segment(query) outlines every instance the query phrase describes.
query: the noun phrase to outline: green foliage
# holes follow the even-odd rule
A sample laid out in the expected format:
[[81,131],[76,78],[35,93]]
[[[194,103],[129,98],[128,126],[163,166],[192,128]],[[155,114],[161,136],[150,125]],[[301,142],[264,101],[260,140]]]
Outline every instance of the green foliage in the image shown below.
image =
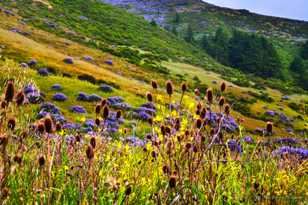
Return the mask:
[[301,55],[303,59],[308,60],[308,42],[307,40],[303,46],[302,45],[301,51]]
[[185,38],[184,38],[186,42],[191,43],[195,42],[194,41],[194,35],[192,26],[189,24],[187,28],[186,35],[185,33]]

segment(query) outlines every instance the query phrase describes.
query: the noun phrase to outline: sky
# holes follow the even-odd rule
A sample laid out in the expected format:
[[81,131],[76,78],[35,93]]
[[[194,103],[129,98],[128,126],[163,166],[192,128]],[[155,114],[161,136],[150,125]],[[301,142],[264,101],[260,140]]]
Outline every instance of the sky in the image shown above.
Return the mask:
[[253,12],[262,14],[266,15],[283,17],[308,21],[308,0],[203,0],[206,2],[214,4],[220,6],[238,9],[247,9]]

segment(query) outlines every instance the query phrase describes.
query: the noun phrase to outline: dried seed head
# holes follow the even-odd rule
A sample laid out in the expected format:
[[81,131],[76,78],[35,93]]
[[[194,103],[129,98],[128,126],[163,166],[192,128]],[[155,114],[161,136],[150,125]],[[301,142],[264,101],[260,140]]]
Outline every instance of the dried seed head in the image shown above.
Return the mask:
[[201,119],[197,119],[196,121],[196,125],[197,129],[200,129],[202,125],[202,120]]
[[45,131],[48,133],[52,133],[53,131],[53,123],[50,117],[46,117],[44,121]]
[[8,143],[8,139],[6,135],[2,135],[4,136],[0,136],[0,145],[3,145],[3,147],[6,147]]
[[2,101],[1,104],[1,108],[4,109],[6,108],[7,104],[5,101]]
[[8,104],[8,102],[12,102],[13,98],[14,98],[15,92],[14,82],[13,80],[9,80],[7,83],[6,89],[5,92],[5,100]]
[[185,83],[183,83],[181,87],[183,93],[187,91],[187,84]]
[[267,132],[268,133],[272,133],[273,129],[273,123],[271,122],[267,122],[266,128]]
[[99,104],[98,105],[97,104],[95,108],[95,112],[98,116],[100,114],[101,110],[101,105]]
[[81,142],[81,136],[82,135],[78,134],[75,136],[76,143],[77,141],[78,143]]
[[161,132],[163,136],[166,134],[165,126],[163,125],[161,125],[160,130],[161,128]]
[[37,125],[37,129],[39,133],[43,134],[45,132],[45,128],[44,124],[40,123]]
[[194,91],[194,92],[196,96],[200,96],[200,91],[197,87]]
[[151,154],[152,157],[156,159],[157,157],[157,153],[154,151],[152,151]]
[[165,165],[163,167],[163,173],[166,174],[170,174],[171,171],[169,166]]
[[206,96],[209,104],[212,104],[213,100],[213,93],[211,88],[207,89],[207,91]]
[[165,130],[166,134],[171,134],[171,130],[170,127],[165,127]]
[[122,115],[122,111],[120,110],[118,110],[116,114],[116,118],[119,119],[120,119]]
[[166,86],[166,91],[169,96],[171,96],[173,93],[173,86],[171,81],[167,81]]
[[127,186],[125,191],[125,195],[128,196],[131,194],[132,190],[131,186]]
[[93,147],[89,145],[87,148],[86,153],[86,157],[87,155],[88,160],[92,160],[94,157],[94,152]]
[[41,167],[45,165],[45,160],[44,156],[40,156],[38,160],[39,164]]
[[221,95],[219,102],[219,106],[222,107],[223,106],[225,102],[225,98],[222,96]]
[[203,105],[199,102],[197,105],[197,109],[200,110],[201,110],[202,106]]
[[151,93],[149,92],[147,92],[146,95],[148,101],[151,102],[153,101],[153,97]]
[[175,177],[174,175],[170,177],[169,182],[169,187],[171,188],[175,188],[176,186],[176,175]]
[[95,123],[98,127],[100,125],[100,121],[97,117],[95,120]]
[[149,124],[152,125],[153,125],[153,118],[149,118],[148,121]]
[[107,100],[106,99],[102,99],[101,103],[101,107],[103,107],[107,104]]
[[22,160],[22,157],[19,155],[15,155],[13,159],[15,163],[16,162],[17,164],[21,164]]
[[17,93],[19,94],[17,94],[15,99],[17,106],[21,106],[24,102],[25,96],[23,92],[21,91],[19,92]]
[[13,130],[14,130],[16,125],[16,121],[15,118],[10,118],[8,121],[7,125],[8,129]]
[[204,108],[201,110],[200,117],[201,119],[205,119],[206,115],[206,108]]
[[57,123],[56,126],[56,130],[57,132],[61,131],[62,127],[63,126],[59,123]]
[[229,115],[230,113],[230,105],[228,104],[226,105],[224,110],[226,115]]
[[224,82],[223,81],[220,87],[221,92],[224,92],[226,89],[226,83]]
[[10,192],[8,187],[4,187],[2,190],[2,194],[0,196],[2,199],[5,199],[9,196]]
[[175,126],[174,127],[176,131],[179,131],[180,129],[180,124],[181,126],[180,120],[178,117],[175,122]]
[[109,110],[108,106],[105,106],[103,109],[103,118],[106,119],[108,118],[109,114]]
[[90,139],[90,143],[93,148],[97,147],[96,146],[96,141],[95,137],[93,137]]
[[189,130],[186,130],[185,132],[185,136],[188,137],[190,133]]
[[186,151],[189,151],[191,149],[192,145],[191,143],[187,143],[185,146]]
[[152,87],[153,89],[157,89],[158,87],[158,85],[156,81],[154,79],[152,82]]

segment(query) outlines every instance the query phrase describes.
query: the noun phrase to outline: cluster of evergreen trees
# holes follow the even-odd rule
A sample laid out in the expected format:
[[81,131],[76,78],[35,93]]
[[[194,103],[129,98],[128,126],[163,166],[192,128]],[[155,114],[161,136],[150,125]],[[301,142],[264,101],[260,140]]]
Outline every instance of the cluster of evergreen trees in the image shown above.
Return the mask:
[[282,64],[280,60],[277,52],[272,44],[264,37],[255,34],[251,34],[237,30],[232,33],[232,35],[227,31],[220,27],[216,32],[215,36],[207,37],[206,35],[202,40],[202,47],[214,58],[221,63],[225,65],[240,69],[241,70],[246,73],[250,73],[255,74],[262,77],[279,77],[281,73],[282,68]]

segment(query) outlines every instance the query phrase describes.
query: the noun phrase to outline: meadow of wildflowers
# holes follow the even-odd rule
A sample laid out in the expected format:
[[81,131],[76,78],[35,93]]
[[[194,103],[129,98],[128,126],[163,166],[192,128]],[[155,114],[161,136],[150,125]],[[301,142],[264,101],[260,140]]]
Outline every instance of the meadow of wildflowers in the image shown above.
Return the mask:
[[[95,102],[93,109],[94,119],[66,120],[58,107],[51,102],[43,102],[43,97],[35,85],[22,82],[17,79],[7,79],[1,99],[0,134],[1,163],[0,168],[1,195],[0,204],[306,204],[308,196],[308,157],[307,142],[299,138],[276,138],[273,133],[273,123],[268,122],[260,136],[247,136],[240,120],[232,118],[232,107],[224,96],[227,91],[226,83],[222,82],[219,90],[208,89],[204,94],[197,89],[191,93],[184,82],[177,93],[171,81],[166,82],[166,86],[162,88],[153,80],[151,89],[145,94],[148,102],[135,109],[124,102],[123,97],[115,96],[104,99],[96,95],[78,94],[78,100]],[[135,127],[141,126],[142,134],[136,132],[135,128],[127,127],[126,120],[136,119]],[[85,113],[86,109],[79,105],[71,105],[70,111],[78,114]],[[65,101],[68,97],[61,93],[55,93],[53,97],[54,101]],[[26,115],[36,104],[40,104],[36,113]],[[56,90],[60,90],[62,86],[52,86]]]

